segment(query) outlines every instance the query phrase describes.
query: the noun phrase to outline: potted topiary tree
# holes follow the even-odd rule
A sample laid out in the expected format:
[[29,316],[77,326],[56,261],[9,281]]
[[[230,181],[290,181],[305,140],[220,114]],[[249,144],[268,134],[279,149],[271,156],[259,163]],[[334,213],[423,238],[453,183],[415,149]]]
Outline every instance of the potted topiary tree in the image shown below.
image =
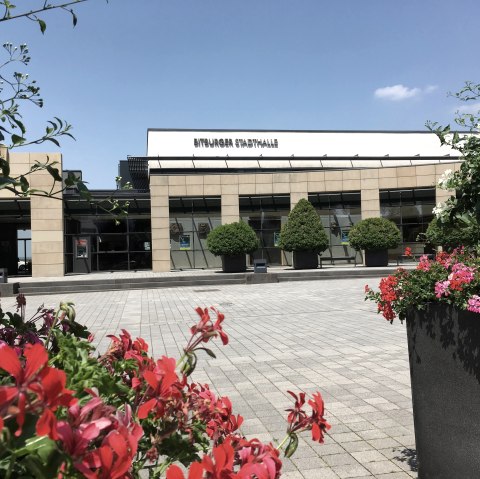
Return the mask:
[[283,226],[281,230],[279,246],[284,250],[293,252],[293,265],[295,269],[313,269],[318,267],[318,254],[324,251],[329,246],[329,241],[324,229],[320,218],[313,206],[307,199],[301,199],[289,214],[287,221]]
[[470,247],[471,246],[476,247],[480,242],[480,228],[478,224],[475,220],[472,220],[470,224],[464,225],[455,222],[448,224],[439,222],[437,218],[433,218],[422,238],[425,242],[434,246],[440,246],[447,251],[451,251],[460,246]]
[[221,256],[223,272],[242,272],[246,271],[246,254],[251,253],[258,248],[259,242],[255,232],[249,225],[242,221],[233,223],[221,225],[212,230],[207,237],[207,248],[216,256]]
[[365,265],[369,267],[376,266],[388,266],[388,249],[397,247],[401,241],[400,229],[391,221],[385,218],[368,218],[360,221],[350,229],[348,238],[351,246],[356,250],[365,250]]

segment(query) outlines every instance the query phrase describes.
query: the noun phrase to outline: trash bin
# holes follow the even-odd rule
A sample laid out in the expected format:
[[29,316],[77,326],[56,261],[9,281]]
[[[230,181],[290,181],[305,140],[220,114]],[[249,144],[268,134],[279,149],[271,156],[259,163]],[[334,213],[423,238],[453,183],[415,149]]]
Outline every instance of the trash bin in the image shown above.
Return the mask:
[[0,268],[0,283],[7,283],[8,281],[8,269],[6,268]]
[[255,259],[254,262],[254,273],[267,273],[267,261],[264,259]]

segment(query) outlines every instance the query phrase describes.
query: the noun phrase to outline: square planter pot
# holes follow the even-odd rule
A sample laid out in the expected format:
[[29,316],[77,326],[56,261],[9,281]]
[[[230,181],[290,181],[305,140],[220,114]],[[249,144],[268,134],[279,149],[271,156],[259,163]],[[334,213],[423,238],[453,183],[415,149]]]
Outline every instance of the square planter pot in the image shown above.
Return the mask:
[[227,273],[244,272],[246,271],[246,254],[242,254],[236,255],[231,256],[221,255],[222,265],[222,271]]
[[412,311],[406,320],[407,327],[416,445],[420,479],[480,478],[480,315],[443,304],[433,304],[423,311]]
[[317,252],[307,251],[293,251],[293,265],[294,269],[316,269],[318,266],[318,256]]
[[383,249],[381,250],[365,250],[365,266],[369,267],[373,267],[388,266],[388,249]]

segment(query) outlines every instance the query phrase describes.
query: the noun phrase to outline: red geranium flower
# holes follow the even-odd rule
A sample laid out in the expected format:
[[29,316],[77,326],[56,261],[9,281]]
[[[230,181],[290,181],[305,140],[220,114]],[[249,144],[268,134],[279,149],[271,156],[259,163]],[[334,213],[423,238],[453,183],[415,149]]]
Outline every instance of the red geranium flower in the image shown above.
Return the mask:
[[[49,435],[53,440],[58,438],[55,427],[56,419],[53,413],[59,405],[68,406],[75,400],[72,395],[72,391],[65,389],[66,376],[63,370],[47,367],[48,355],[43,345],[38,344],[25,346],[24,354],[26,359],[23,367],[14,349],[4,344],[0,345],[0,367],[9,373],[15,380],[15,386],[0,386],[0,408],[3,416],[5,411],[8,416],[16,416],[18,428],[14,435],[21,435],[26,412],[30,410],[37,409],[42,412],[36,426],[38,435]],[[37,396],[32,400],[31,393]]]

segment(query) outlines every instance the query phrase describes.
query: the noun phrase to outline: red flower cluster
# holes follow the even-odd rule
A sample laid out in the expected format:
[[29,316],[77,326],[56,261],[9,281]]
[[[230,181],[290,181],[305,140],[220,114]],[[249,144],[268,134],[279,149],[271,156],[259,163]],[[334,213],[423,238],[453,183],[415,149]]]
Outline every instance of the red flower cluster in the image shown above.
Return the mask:
[[[0,435],[4,427],[18,426],[14,435],[25,437],[29,428],[23,427],[26,422],[36,421],[36,434],[57,442],[56,454],[61,456],[57,463],[61,464],[58,477],[72,477],[80,474],[88,479],[130,479],[135,472],[145,467],[162,467],[158,462],[163,456],[168,463],[179,459],[183,463],[197,459],[199,451],[207,451],[213,446],[212,452],[203,456],[202,461],[191,463],[188,479],[277,479],[281,472],[280,448],[254,439],[249,441],[238,433],[244,417],[233,414],[232,403],[228,397],[218,397],[205,385],[189,382],[186,373],[182,373],[186,364],[189,374],[196,366],[196,350],[204,350],[211,356],[215,355],[202,344],[218,336],[224,345],[228,343],[228,338],[222,327],[224,316],[214,308],[196,308],[201,320],[191,328],[192,336],[180,361],[164,356],[156,361],[148,355],[148,346],[142,338],[133,339],[124,329],[119,336],[111,336],[112,342],[108,350],[94,365],[111,373],[116,386],[108,385],[121,394],[112,398],[112,392],[102,389],[103,384],[82,391],[76,391],[82,397],[89,393],[87,402],[80,402],[66,386],[67,378],[63,370],[48,366],[48,352],[42,344],[26,345],[22,357],[10,346],[0,343],[0,367],[13,378],[8,385],[6,377],[0,388]],[[289,410],[287,440],[302,431],[310,430],[314,440],[323,443],[324,432],[331,427],[325,420],[323,400],[318,392],[308,403],[312,409],[311,415],[304,411],[305,393],[296,394],[289,392],[295,399],[295,407]],[[181,479],[185,476],[179,467],[171,466],[167,472],[167,479]],[[218,317],[214,323],[210,318],[210,311],[214,311]],[[73,364],[67,362],[64,367],[66,371]],[[11,458],[16,453],[13,444]],[[78,384],[76,377],[71,384]]]
[[295,400],[294,408],[286,409],[289,414],[287,418],[289,425],[287,432],[287,434],[297,433],[301,431],[311,430],[313,440],[320,443],[324,443],[324,432],[332,427],[328,424],[324,417],[324,402],[321,396],[318,392],[313,395],[313,399],[309,400],[308,403],[312,408],[312,412],[309,416],[303,408],[306,401],[306,394],[302,392],[297,395],[291,391],[287,391]]
[[228,397],[223,397],[217,398],[207,385],[202,385],[194,383],[188,386],[187,399],[188,409],[192,412],[194,420],[199,420],[206,424],[206,431],[209,437],[213,440],[214,444],[217,444],[226,437],[236,432],[243,422],[243,417],[239,415],[232,415],[232,403]]
[[64,371],[47,366],[48,360],[48,353],[41,344],[27,345],[23,351],[26,359],[23,366],[14,349],[4,344],[0,344],[0,368],[9,373],[15,379],[15,385],[0,386],[0,432],[3,427],[4,421],[15,417],[18,427],[15,436],[21,435],[26,413],[32,413],[41,415],[36,425],[37,435],[48,435],[53,439],[57,439],[55,411],[60,406],[68,406],[75,400],[72,395],[72,391],[66,389],[66,376]]
[[228,345],[228,337],[222,328],[222,323],[224,320],[225,316],[213,307],[209,309],[217,314],[217,319],[215,323],[211,320],[208,308],[203,308],[197,307],[196,310],[200,318],[198,324],[191,327],[191,332],[192,336],[185,350],[186,351],[192,351],[202,342],[208,342],[213,337],[220,336],[223,345]]
[[381,300],[378,304],[378,311],[382,313],[386,320],[392,322],[395,317],[395,314],[392,307],[392,302],[398,299],[396,289],[398,285],[398,279],[394,276],[389,276],[385,278],[382,278],[379,286],[381,298]]
[[[282,464],[279,455],[279,451],[271,444],[266,445],[255,439],[250,441],[239,437],[227,438],[224,443],[213,448],[212,455],[205,455],[201,462],[196,462],[191,465],[189,470],[188,479],[250,479],[254,477],[260,479],[276,479],[280,477]],[[172,465],[167,471],[167,479],[185,479],[183,472],[178,466]]]
[[139,441],[143,434],[143,430],[141,426],[133,421],[130,407],[126,404],[124,413],[104,404],[99,397],[94,397],[81,409],[77,403],[70,407],[68,413],[68,420],[58,422],[58,435],[64,449],[72,458],[74,467],[88,479],[111,479],[130,478],[129,471],[137,451]]
[[463,309],[476,311],[476,297],[480,287],[480,259],[476,253],[470,253],[462,247],[455,249],[452,253],[442,252],[438,253],[434,259],[429,259],[428,255],[423,255],[420,259],[416,269],[408,271],[400,268],[393,274],[381,280],[378,293],[365,286],[366,299],[376,301],[378,312],[391,322],[398,315],[401,320],[405,319],[412,309],[420,309],[429,303],[438,301],[456,305]]

